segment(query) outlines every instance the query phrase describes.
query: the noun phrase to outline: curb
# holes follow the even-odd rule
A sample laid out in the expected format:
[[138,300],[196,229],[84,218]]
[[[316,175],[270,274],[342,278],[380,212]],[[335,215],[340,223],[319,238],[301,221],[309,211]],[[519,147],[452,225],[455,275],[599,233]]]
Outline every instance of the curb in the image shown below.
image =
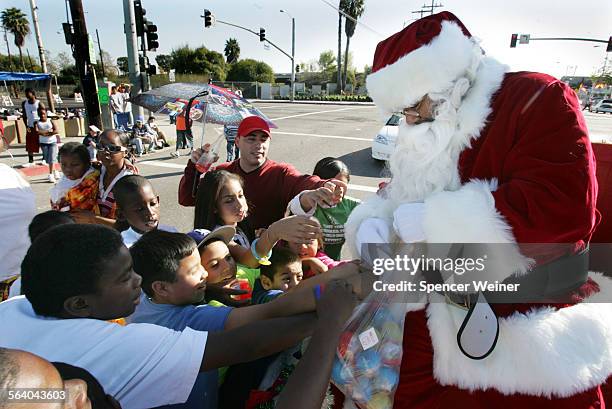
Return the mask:
[[308,101],[302,100],[298,101],[280,100],[270,100],[252,99],[247,100],[252,103],[265,104],[267,103],[272,104],[293,104],[316,105],[342,105],[365,106],[375,106],[374,102],[363,102],[341,101]]
[[[48,173],[48,165],[37,165],[29,167],[24,167],[21,165],[14,168],[16,170],[26,177],[33,177],[43,175]],[[61,166],[57,163],[54,164],[54,169],[61,171]]]

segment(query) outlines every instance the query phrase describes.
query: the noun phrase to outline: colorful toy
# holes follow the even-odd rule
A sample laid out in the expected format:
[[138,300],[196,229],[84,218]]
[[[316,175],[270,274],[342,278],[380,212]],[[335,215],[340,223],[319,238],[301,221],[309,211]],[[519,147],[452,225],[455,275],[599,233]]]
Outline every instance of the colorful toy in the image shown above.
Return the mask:
[[371,350],[364,351],[356,355],[355,362],[355,370],[358,375],[363,375],[367,377],[372,377],[376,375],[382,364],[380,355],[375,349],[369,349]]
[[387,321],[383,326],[381,332],[382,337],[386,340],[395,342],[401,344],[403,339],[403,331],[397,323],[392,321]]
[[377,374],[373,385],[373,389],[377,391],[381,391],[385,392],[390,393],[394,391],[399,381],[399,375],[397,371],[391,367],[383,366]]
[[356,379],[356,384],[353,389],[351,396],[353,400],[360,403],[367,404],[370,400],[372,396],[372,391],[371,380],[366,377],[360,377]]
[[401,363],[402,353],[402,349],[401,345],[392,341],[384,343],[381,348],[380,351],[382,363],[389,366],[399,366]]
[[353,377],[350,369],[339,360],[335,360],[332,370],[332,380],[338,384],[342,385],[347,384],[353,379]]
[[372,397],[367,403],[367,409],[391,409],[393,404],[392,400],[389,394],[383,392],[379,392],[372,396]]

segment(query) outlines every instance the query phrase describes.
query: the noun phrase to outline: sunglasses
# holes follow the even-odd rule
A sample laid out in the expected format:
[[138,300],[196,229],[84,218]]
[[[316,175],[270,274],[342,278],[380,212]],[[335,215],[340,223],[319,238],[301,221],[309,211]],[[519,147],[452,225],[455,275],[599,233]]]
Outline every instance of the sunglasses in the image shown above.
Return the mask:
[[123,147],[124,146],[112,145],[101,145],[97,150],[97,151],[105,154],[109,154],[113,155],[118,153],[127,151],[127,148]]

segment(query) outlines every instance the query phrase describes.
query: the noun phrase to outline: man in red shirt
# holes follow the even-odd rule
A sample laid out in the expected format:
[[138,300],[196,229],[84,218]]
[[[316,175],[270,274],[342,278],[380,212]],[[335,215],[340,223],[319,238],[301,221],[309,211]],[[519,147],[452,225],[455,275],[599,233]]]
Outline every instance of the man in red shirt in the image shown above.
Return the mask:
[[[343,182],[336,180],[325,181],[316,176],[302,175],[291,164],[277,163],[267,158],[270,144],[270,130],[266,121],[257,116],[251,116],[244,119],[239,126],[236,138],[236,144],[240,152],[240,157],[232,162],[225,163],[218,165],[216,169],[228,171],[240,175],[244,181],[244,192],[247,199],[250,203],[250,215],[253,228],[266,228],[272,223],[282,218],[290,200],[302,191],[323,188],[319,190],[319,204],[323,206],[332,206],[336,197],[341,197],[341,189],[347,189]],[[193,192],[194,180],[196,176],[195,164],[202,155],[202,149],[197,149],[192,154],[191,158],[186,167],[179,186],[179,203],[184,206],[195,206],[195,200]]]

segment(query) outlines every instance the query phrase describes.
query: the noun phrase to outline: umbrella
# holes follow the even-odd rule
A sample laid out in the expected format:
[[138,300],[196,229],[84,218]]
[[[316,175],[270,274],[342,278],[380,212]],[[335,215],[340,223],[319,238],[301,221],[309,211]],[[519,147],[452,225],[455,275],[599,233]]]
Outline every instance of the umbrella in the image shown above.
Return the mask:
[[254,115],[259,116],[265,120],[271,128],[278,128],[263,113],[247,100],[227,89],[210,84],[184,83],[171,83],[140,94],[131,99],[132,103],[158,113],[173,114],[180,112],[187,107],[189,100],[194,98],[189,112],[191,120],[224,125],[239,125],[243,118]]

